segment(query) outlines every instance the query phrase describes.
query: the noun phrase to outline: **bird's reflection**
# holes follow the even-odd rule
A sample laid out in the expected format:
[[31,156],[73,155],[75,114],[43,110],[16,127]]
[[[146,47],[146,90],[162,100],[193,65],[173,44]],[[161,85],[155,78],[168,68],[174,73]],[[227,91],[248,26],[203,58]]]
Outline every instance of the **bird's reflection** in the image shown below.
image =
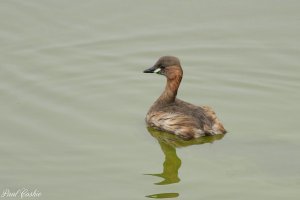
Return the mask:
[[179,182],[180,180],[178,176],[178,171],[181,165],[181,161],[179,157],[178,157],[176,153],[176,149],[172,146],[162,141],[158,140],[158,141],[163,152],[165,156],[165,160],[163,164],[163,171],[162,173],[154,174],[146,174],[149,175],[160,177],[164,179],[163,181],[154,184],[161,185],[170,184]]
[[[216,140],[222,139],[224,135],[220,135],[201,137],[196,139],[190,140],[184,140],[172,134],[156,130],[152,128],[148,127],[148,132],[155,138],[156,138],[165,156],[165,160],[163,164],[163,173],[145,174],[163,178],[163,180],[154,184],[159,185],[173,184],[181,181],[178,175],[179,169],[181,166],[181,159],[177,156],[176,152],[176,148],[185,147],[192,145],[198,145],[206,143],[212,143]],[[161,194],[156,194],[145,196],[151,198],[174,198],[180,195],[177,193],[159,193]]]

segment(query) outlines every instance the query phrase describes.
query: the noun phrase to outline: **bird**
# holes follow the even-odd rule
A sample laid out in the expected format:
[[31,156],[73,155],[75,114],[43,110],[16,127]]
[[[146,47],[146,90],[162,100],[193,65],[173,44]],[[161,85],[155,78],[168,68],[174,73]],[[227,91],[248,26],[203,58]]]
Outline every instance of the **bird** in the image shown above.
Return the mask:
[[147,126],[158,130],[174,134],[185,140],[189,140],[205,136],[210,136],[220,134],[224,134],[227,132],[223,125],[217,117],[216,114],[212,108],[208,106],[197,106],[179,99],[177,97],[177,93],[183,76],[183,72],[180,61],[176,56],[161,56],[153,66],[143,71],[145,73],[154,73],[165,76],[167,80],[165,88],[163,92],[150,108],[146,115],[145,119]]

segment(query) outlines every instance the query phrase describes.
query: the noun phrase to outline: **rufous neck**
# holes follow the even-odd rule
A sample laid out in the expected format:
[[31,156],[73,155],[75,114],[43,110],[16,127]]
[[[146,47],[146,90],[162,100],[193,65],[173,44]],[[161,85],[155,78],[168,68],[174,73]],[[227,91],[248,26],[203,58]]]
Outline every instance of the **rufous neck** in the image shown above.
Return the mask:
[[180,85],[180,83],[182,79],[182,75],[177,75],[179,76],[174,77],[171,79],[167,78],[167,83],[164,91],[158,99],[157,101],[164,104],[167,103],[167,104],[170,103],[174,102],[176,98],[178,89]]

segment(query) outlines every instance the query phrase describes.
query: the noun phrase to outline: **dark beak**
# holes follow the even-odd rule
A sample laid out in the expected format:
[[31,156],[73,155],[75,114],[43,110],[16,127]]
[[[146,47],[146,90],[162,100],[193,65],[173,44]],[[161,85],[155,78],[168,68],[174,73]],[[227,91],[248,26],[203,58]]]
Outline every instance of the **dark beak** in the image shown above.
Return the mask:
[[147,69],[142,72],[146,73],[154,73],[154,72],[156,68],[155,66],[152,67]]

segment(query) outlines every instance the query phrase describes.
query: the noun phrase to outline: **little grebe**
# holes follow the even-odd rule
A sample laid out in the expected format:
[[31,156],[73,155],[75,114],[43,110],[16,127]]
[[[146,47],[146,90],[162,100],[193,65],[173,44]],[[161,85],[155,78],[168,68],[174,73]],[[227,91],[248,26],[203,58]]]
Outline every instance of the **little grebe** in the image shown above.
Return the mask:
[[177,92],[182,79],[183,73],[179,59],[173,56],[162,56],[151,68],[144,70],[144,73],[155,73],[163,75],[167,78],[167,83],[164,91],[151,107],[146,116],[146,121],[147,125],[156,129],[172,133],[181,137],[184,139],[191,139],[209,135],[224,134],[226,133],[226,131],[213,110],[207,106],[196,106],[176,98]]

